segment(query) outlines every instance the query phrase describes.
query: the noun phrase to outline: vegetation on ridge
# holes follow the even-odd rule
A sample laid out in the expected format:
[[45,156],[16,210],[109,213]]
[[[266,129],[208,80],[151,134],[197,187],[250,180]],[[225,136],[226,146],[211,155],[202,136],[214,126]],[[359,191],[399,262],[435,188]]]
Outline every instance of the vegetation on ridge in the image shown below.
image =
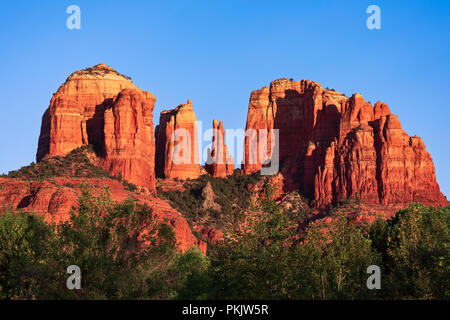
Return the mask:
[[[415,204],[399,212],[389,221],[378,220],[372,226],[358,227],[342,217],[324,230],[320,225],[310,224],[304,234],[299,235],[295,227],[298,216],[281,212],[269,194],[273,191],[268,187],[264,196],[258,199],[256,206],[258,212],[246,229],[229,234],[223,243],[210,247],[208,256],[203,255],[196,248],[184,253],[176,253],[172,228],[163,222],[154,220],[150,208],[138,205],[131,200],[115,204],[106,190],[94,198],[88,190],[84,190],[68,221],[59,225],[49,225],[35,215],[22,212],[8,212],[0,215],[0,299],[450,299],[449,243],[450,207],[437,209]],[[82,290],[68,290],[66,268],[73,264],[80,266],[82,273]],[[381,290],[367,289],[367,268],[370,264],[381,267]],[[143,239],[150,245],[141,246]]]
[[17,170],[11,171],[6,175],[2,176],[9,178],[15,178],[28,181],[43,180],[49,180],[56,177],[89,178],[107,178],[117,180],[123,184],[128,191],[137,191],[137,186],[125,180],[119,174],[119,177],[114,177],[107,171],[95,165],[91,159],[95,153],[92,144],[75,149],[66,155],[64,156],[56,156],[48,158],[45,158],[38,163],[32,163]]
[[86,68],[78,72],[83,72],[88,74],[90,75],[101,76],[104,74],[112,73],[118,75],[127,79],[131,81],[131,77],[124,75],[111,68],[100,66],[102,65],[97,65],[95,66]]

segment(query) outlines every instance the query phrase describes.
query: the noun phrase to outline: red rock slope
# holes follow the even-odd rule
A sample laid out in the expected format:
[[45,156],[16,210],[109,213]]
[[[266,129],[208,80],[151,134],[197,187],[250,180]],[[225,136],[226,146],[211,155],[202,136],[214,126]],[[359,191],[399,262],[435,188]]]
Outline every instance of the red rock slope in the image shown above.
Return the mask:
[[46,221],[57,223],[65,221],[69,218],[69,214],[72,207],[77,205],[78,197],[80,194],[79,188],[80,184],[87,184],[94,193],[100,188],[105,186],[109,188],[112,198],[116,201],[121,201],[126,200],[130,195],[140,203],[146,203],[154,209],[155,216],[161,220],[165,220],[173,227],[177,244],[179,250],[185,251],[192,246],[198,247],[202,252],[206,253],[206,243],[197,239],[193,234],[187,220],[183,217],[181,213],[171,207],[166,201],[152,196],[144,192],[130,192],[124,189],[123,185],[115,180],[104,178],[92,178],[56,177],[48,181],[24,181],[16,179],[12,179],[0,178],[0,214],[3,207],[8,207],[15,210],[21,209],[34,212],[43,216]]

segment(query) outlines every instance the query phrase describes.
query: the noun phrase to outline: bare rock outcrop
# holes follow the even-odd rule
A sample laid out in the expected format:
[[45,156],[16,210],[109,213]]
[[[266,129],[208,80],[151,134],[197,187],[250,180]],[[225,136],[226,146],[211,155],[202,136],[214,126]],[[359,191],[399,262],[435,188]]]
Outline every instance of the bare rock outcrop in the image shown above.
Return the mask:
[[208,181],[204,188],[203,187],[201,195],[203,200],[202,203],[202,209],[205,210],[212,210],[219,211],[221,210],[221,206],[214,201],[216,197],[213,190],[210,182]]
[[53,96],[49,107],[43,115],[40,136],[36,158],[39,163],[44,157],[62,156],[81,146],[90,144],[94,146],[100,159],[100,163],[114,175],[119,175],[133,183],[155,190],[154,173],[154,150],[152,112],[156,98],[150,93],[141,90],[134,85],[129,78],[119,73],[105,64],[99,64],[94,67],[72,73]]

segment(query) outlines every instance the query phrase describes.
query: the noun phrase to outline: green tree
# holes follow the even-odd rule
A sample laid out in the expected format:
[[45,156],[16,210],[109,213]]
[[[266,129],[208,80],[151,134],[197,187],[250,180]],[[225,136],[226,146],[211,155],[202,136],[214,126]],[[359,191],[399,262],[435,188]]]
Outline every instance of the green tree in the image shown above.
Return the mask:
[[298,274],[299,290],[296,296],[300,298],[311,299],[365,299],[376,298],[375,293],[367,288],[366,281],[368,277],[367,268],[371,265],[380,265],[380,257],[372,248],[371,241],[365,231],[347,220],[344,215],[326,227],[315,224],[308,229],[303,244],[298,247]]
[[[187,267],[177,269],[183,260],[190,260],[182,254],[176,252],[173,229],[165,222],[155,219],[151,208],[145,205],[139,205],[130,200],[119,203],[113,202],[107,189],[94,196],[85,185],[80,196],[78,206],[72,209],[69,220],[57,226],[49,225],[34,213],[10,212],[0,215],[0,298],[5,299],[163,299],[174,298],[177,294],[177,287],[186,280]],[[69,265],[78,265],[81,270],[82,290],[68,290],[66,286],[67,275],[66,270]],[[189,266],[194,266],[195,259]]]
[[70,220],[60,225],[58,229],[61,237],[61,250],[63,257],[64,265],[78,265],[82,271],[82,290],[72,292],[79,298],[104,298],[108,299],[123,298],[163,298],[170,294],[170,290],[164,284],[164,276],[175,257],[175,242],[172,228],[165,223],[155,220],[152,214],[152,209],[145,205],[139,205],[130,200],[117,204],[113,202],[108,190],[104,189],[95,198],[88,189],[83,188],[78,207],[71,211]]
[[18,212],[8,211],[0,215],[0,299],[23,299],[46,298],[59,298],[63,297],[60,293],[61,286],[58,282],[58,273],[65,271],[58,268],[58,263],[55,258],[54,253],[57,246],[56,235],[54,231],[54,227],[45,223],[42,218],[35,215],[23,212]]
[[255,205],[255,209],[258,213],[247,220],[248,225],[242,229],[227,235],[223,244],[211,250],[211,266],[209,272],[214,285],[209,292],[209,297],[216,299],[276,299],[289,298],[290,289],[294,281],[292,246],[295,234],[296,220],[294,216],[285,215],[278,210],[276,203],[272,200],[273,188],[270,184],[266,184],[264,194]]
[[368,276],[366,272],[368,266],[379,263],[379,257],[371,246],[371,241],[365,231],[355,226],[343,217],[328,226],[312,224],[303,236],[298,229],[298,223],[301,219],[301,215],[294,215],[288,212],[281,212],[272,198],[273,190],[271,185],[267,183],[264,196],[260,198],[256,206],[258,213],[249,223],[248,227],[229,236],[224,243],[216,248],[211,256],[210,276],[213,287],[209,292],[210,298],[224,299],[334,299],[373,298],[375,294],[367,289],[366,282]]
[[178,282],[176,299],[203,299],[207,298],[207,292],[212,284],[207,271],[210,265],[209,257],[205,256],[198,248],[193,247],[183,254],[179,254],[177,261],[173,269],[178,275]]
[[387,271],[387,279],[383,293],[385,298],[396,299],[448,299],[450,295],[450,268],[449,264],[450,254],[449,248],[450,240],[449,234],[450,216],[450,206],[443,208],[426,207],[421,204],[416,203],[410,205],[407,209],[399,211],[391,221],[382,222],[372,225],[371,236],[377,249],[383,254],[383,264]]

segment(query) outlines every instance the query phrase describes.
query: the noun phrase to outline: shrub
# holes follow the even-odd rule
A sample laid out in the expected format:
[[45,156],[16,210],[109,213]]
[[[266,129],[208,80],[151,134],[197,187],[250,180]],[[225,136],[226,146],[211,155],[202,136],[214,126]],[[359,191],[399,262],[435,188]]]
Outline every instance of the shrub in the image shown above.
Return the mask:
[[65,156],[57,156],[43,160],[37,164],[33,163],[18,170],[9,172],[8,177],[11,178],[16,178],[24,180],[47,180],[52,177],[106,177],[111,178],[108,172],[98,167],[90,161],[88,155],[94,153],[93,147],[90,145],[77,148]]
[[95,70],[93,67],[89,67],[82,70],[81,72],[86,73],[92,75],[96,75],[100,76],[103,74],[107,74],[112,73],[123,77],[131,81],[131,77],[124,75],[120,73],[115,70],[107,68],[102,68],[98,66],[97,65]]
[[133,192],[135,192],[139,189],[138,188],[136,185],[125,180],[123,180],[121,181],[124,186],[125,190]]

